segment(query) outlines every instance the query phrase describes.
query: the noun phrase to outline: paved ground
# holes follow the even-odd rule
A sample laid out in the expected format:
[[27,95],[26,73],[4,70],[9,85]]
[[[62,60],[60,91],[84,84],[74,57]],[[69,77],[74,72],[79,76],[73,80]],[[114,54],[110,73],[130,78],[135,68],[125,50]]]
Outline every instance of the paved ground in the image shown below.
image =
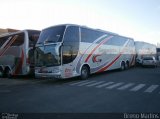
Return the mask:
[[72,79],[62,80],[48,80],[42,79],[40,80],[27,78],[7,79],[0,78],[0,112],[21,113],[83,113],[110,113],[114,112],[119,113],[126,113],[133,112],[131,113],[142,112],[160,112],[160,102],[159,104],[160,96],[160,68],[146,68],[136,67],[122,72],[120,71],[112,71],[99,74],[93,75],[87,80],[81,80],[76,78]]

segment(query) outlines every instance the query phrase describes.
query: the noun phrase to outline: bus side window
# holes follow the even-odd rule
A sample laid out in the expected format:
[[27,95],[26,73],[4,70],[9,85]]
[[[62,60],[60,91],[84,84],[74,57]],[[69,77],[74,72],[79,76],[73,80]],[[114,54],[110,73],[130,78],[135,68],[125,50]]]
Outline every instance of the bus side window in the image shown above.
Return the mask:
[[29,36],[29,47],[31,47],[35,46],[36,43],[39,37],[39,34],[33,34]]
[[85,42],[92,43],[98,38],[105,34],[105,33],[99,31],[95,31],[90,29],[85,28],[81,28],[81,39],[82,41],[80,42]]
[[72,50],[71,46],[70,46],[64,45],[66,46],[63,46],[62,50],[63,48],[63,64],[66,64],[71,62],[72,60]]
[[11,36],[6,36],[1,38],[0,39],[0,49],[3,49],[11,38],[13,37]]
[[79,27],[75,26],[69,26],[66,31],[65,36],[64,34],[63,49],[62,47],[63,55],[62,53],[63,57],[63,64],[71,63],[76,57],[78,53],[79,47]]
[[17,34],[13,36],[12,38],[15,38],[13,37],[17,35],[18,36],[12,44],[11,46],[19,46],[23,44],[24,42],[24,33],[19,33],[21,34]]

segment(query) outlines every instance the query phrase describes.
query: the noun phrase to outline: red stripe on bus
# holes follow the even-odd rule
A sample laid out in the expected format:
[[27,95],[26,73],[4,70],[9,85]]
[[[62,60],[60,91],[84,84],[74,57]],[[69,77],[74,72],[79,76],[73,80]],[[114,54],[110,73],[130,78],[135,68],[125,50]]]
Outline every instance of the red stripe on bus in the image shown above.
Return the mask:
[[101,46],[101,45],[105,43],[114,36],[111,36],[107,38],[101,42],[99,42],[101,43],[97,45],[91,52],[86,59],[85,62],[87,62],[96,49]]
[[14,75],[21,73],[20,72],[21,69],[22,71],[22,67],[24,60],[24,51],[22,49],[21,57],[17,67],[16,68]]
[[119,54],[110,64],[100,69],[98,72],[102,72],[109,68],[111,66],[119,59],[122,54]]

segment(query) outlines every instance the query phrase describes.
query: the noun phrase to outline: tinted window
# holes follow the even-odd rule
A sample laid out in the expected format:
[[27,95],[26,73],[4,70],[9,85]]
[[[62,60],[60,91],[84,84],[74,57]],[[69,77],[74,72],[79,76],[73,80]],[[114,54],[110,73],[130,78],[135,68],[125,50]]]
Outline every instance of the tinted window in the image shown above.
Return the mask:
[[70,46],[63,46],[63,64],[65,64],[69,63],[73,61],[72,58],[72,47]]
[[55,26],[57,27],[53,27],[43,30],[42,31],[39,38],[37,43],[45,43],[43,42],[48,43],[52,43],[61,42],[62,40],[65,28],[65,26]]
[[157,48],[157,52],[160,52],[160,48]]
[[66,64],[72,62],[76,57],[78,53],[79,47],[79,27],[75,26],[71,26],[67,27],[64,37],[63,48],[63,64]]
[[61,56],[59,49],[57,52],[57,46],[56,44],[52,45],[54,44],[50,45],[49,45],[42,47],[36,47],[35,53],[35,57],[36,61],[35,59],[36,66],[40,67],[43,66],[48,66],[46,67],[53,66],[59,66],[61,62],[60,54]]
[[126,38],[118,36],[115,36],[113,37],[106,42],[105,44],[110,45],[123,46],[127,40]]
[[143,60],[153,60],[153,58],[151,57],[145,57],[147,58],[143,58]]
[[12,43],[11,47],[12,46],[19,46],[23,44],[24,42],[24,33],[20,33],[20,34],[13,35],[11,39],[11,40],[14,39],[16,40]]
[[105,33],[99,31],[87,29],[88,28],[81,28],[81,42],[87,42],[92,43],[93,42],[98,38],[105,34]]
[[70,26],[66,29],[65,38],[64,36],[64,41],[65,43],[72,42],[79,42],[79,27],[74,26]]
[[29,45],[30,47],[35,45],[39,37],[40,33],[40,31],[33,31],[29,30],[28,32],[29,40]]
[[129,44],[130,47],[134,47],[135,45],[134,46],[134,42],[131,38]]
[[0,47],[8,40],[9,36],[4,36],[6,37],[1,37],[0,40]]

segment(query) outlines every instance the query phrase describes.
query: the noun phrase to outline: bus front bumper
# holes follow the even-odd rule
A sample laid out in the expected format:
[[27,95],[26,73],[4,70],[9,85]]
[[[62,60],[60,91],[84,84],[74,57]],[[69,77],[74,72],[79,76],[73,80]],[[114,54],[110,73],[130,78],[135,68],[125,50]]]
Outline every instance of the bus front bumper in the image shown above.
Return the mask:
[[61,70],[59,69],[62,69],[58,66],[59,67],[36,67],[35,70],[35,78],[61,78]]
[[61,77],[61,73],[60,72],[58,73],[35,73],[35,77],[38,78],[56,78],[60,79]]

